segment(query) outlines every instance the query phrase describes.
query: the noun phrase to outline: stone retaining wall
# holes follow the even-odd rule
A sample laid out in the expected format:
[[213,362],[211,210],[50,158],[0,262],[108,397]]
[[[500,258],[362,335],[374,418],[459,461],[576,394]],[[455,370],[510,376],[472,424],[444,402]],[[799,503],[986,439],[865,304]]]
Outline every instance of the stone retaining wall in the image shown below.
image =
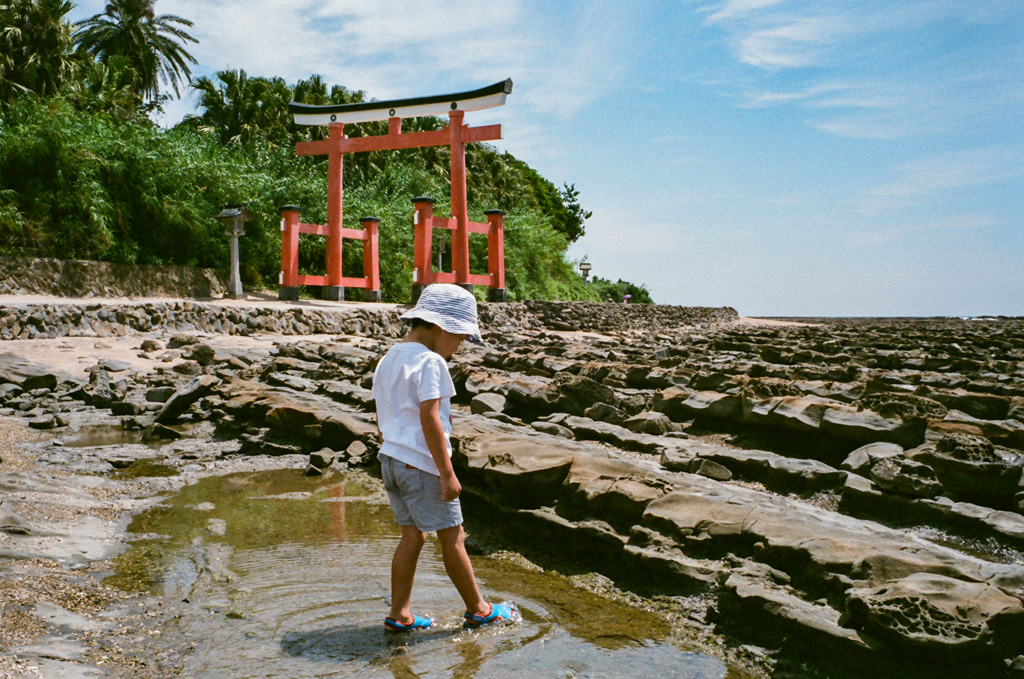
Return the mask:
[[[398,337],[403,330],[399,316],[407,307],[382,308],[378,306],[347,305],[329,309],[286,306],[242,307],[190,301],[129,303],[81,303],[23,304],[0,306],[0,340],[47,338],[70,336],[115,336],[163,329],[183,332],[196,331],[232,334],[271,332],[292,335],[323,334],[346,334],[379,337]],[[519,329],[585,330],[607,332],[637,329],[654,332],[684,326],[705,325],[736,320],[736,312],[729,308],[715,308],[542,302],[480,304],[480,317],[484,332]]]
[[402,331],[397,311],[376,308],[358,309],[347,308],[342,311],[300,308],[228,307],[215,304],[186,301],[127,304],[37,304],[0,307],[0,339],[6,340],[79,336],[121,336],[134,332],[145,332],[163,329],[184,332],[208,332],[234,335],[267,332],[295,335],[320,334],[346,334],[395,337]]
[[223,294],[226,288],[224,283],[213,270],[190,267],[123,264],[92,261],[25,258],[0,258],[0,294],[40,294],[70,297],[165,297],[208,298]]
[[597,332],[615,332],[629,330],[655,331],[686,326],[705,326],[720,323],[730,323],[738,320],[738,313],[732,307],[688,307],[664,305],[529,301],[524,303],[527,310],[537,318],[539,324],[558,330],[579,330]]

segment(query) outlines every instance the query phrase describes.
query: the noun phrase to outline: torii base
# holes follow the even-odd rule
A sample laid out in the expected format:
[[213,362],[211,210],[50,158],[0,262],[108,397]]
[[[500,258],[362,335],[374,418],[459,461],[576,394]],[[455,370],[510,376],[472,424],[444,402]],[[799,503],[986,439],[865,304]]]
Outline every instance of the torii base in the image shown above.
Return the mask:
[[298,301],[300,297],[300,289],[298,286],[290,287],[279,287],[278,298],[281,301]]
[[344,286],[323,286],[321,289],[321,299],[331,301],[344,301],[345,298],[344,293],[345,290]]
[[488,289],[487,298],[487,302],[507,303],[508,299],[507,290],[504,288],[492,288]]

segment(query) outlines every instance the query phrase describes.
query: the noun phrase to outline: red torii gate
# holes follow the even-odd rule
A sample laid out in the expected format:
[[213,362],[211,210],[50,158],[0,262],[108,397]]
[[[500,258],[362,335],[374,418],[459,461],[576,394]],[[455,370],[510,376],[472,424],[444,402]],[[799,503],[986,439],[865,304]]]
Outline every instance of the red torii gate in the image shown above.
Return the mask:
[[[279,300],[298,300],[299,285],[322,285],[325,299],[344,300],[344,286],[363,288],[366,301],[380,301],[376,218],[363,218],[363,230],[342,228],[343,154],[377,150],[390,150],[446,145],[451,147],[451,220],[432,218],[432,211],[422,209],[418,198],[414,236],[415,243],[413,301],[424,286],[434,282],[453,282],[471,290],[474,284],[488,284],[488,301],[507,301],[504,274],[503,225],[502,211],[488,211],[488,224],[469,223],[466,190],[465,144],[501,139],[501,125],[470,127],[463,123],[465,112],[503,105],[512,88],[511,78],[493,85],[469,92],[389,101],[317,106],[292,102],[289,106],[297,125],[329,125],[329,135],[325,140],[296,143],[296,155],[328,155],[328,201],[326,226],[299,223],[299,209],[294,206],[282,207],[282,260]],[[297,269],[299,232],[327,235],[326,276],[299,276]],[[452,228],[452,273],[434,272],[431,267],[431,242],[433,228]],[[342,277],[342,245],[345,237],[364,240],[364,278]],[[470,231],[489,234],[489,272],[485,275],[471,275],[469,261],[469,235]],[[448,114],[450,121],[446,129],[402,134],[402,118]],[[387,119],[389,124],[388,134],[349,139],[344,134],[344,124]]]

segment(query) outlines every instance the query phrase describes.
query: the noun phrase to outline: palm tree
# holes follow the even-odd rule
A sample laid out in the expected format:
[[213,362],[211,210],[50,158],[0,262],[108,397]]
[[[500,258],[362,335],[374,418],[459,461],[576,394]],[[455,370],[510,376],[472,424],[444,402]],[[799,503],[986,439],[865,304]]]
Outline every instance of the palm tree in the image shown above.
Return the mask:
[[92,111],[107,111],[129,119],[143,110],[142,96],[139,94],[140,84],[138,75],[123,57],[111,57],[106,64],[95,62],[80,68],[77,77],[66,82],[61,91],[77,109]]
[[74,70],[74,59],[69,50],[71,43],[71,30],[64,17],[74,6],[67,0],[0,0],[0,101],[9,101],[18,93],[31,91],[44,96],[53,94]]
[[189,118],[200,130],[217,133],[223,142],[248,144],[259,137],[278,143],[286,142],[289,138],[288,126],[291,118],[287,107],[293,93],[282,78],[277,77],[269,79],[260,77],[251,78],[241,69],[237,71],[221,71],[216,74],[217,82],[204,76],[196,79],[192,87],[199,95],[199,106],[204,113],[197,118]]
[[174,15],[156,15],[154,9],[155,0],[110,0],[104,12],[76,24],[74,38],[80,49],[95,56],[103,63],[115,56],[124,57],[140,77],[140,94],[151,99],[158,98],[161,84],[172,86],[176,95],[180,97],[179,83],[187,83],[191,77],[189,65],[198,63],[184,48],[185,43],[198,42],[181,27],[192,27],[192,22]]

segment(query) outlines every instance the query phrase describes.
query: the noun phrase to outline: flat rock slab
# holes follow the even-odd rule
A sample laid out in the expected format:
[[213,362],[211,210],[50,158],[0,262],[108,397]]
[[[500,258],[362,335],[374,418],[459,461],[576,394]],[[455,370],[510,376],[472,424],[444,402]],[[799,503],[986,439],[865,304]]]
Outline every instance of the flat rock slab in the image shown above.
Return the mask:
[[12,540],[0,543],[0,557],[12,559],[50,559],[74,565],[109,559],[123,551],[126,546],[122,538],[129,519],[114,522],[91,516],[83,516],[73,520],[53,524],[38,522],[34,534],[13,536]]
[[662,465],[667,469],[678,471],[695,471],[694,462],[701,460],[707,460],[723,466],[736,476],[745,479],[764,483],[769,488],[790,492],[809,492],[841,486],[846,477],[846,473],[816,460],[792,458],[765,451],[738,449],[692,441],[683,440],[676,443],[677,448],[664,450],[661,457]]
[[41,363],[33,362],[11,353],[2,353],[0,357],[0,384],[7,383],[15,384],[26,391],[42,388],[54,390],[60,382],[75,381],[68,375]]
[[602,441],[613,445],[620,449],[648,453],[659,453],[668,445],[675,445],[675,439],[666,439],[654,435],[635,432],[625,427],[598,421],[586,417],[568,416],[559,423],[572,430],[576,438]]
[[78,632],[91,631],[113,627],[114,623],[110,621],[101,621],[94,618],[69,611],[58,605],[47,602],[39,602],[32,606],[32,613],[38,618],[53,627],[59,629],[63,632]]

